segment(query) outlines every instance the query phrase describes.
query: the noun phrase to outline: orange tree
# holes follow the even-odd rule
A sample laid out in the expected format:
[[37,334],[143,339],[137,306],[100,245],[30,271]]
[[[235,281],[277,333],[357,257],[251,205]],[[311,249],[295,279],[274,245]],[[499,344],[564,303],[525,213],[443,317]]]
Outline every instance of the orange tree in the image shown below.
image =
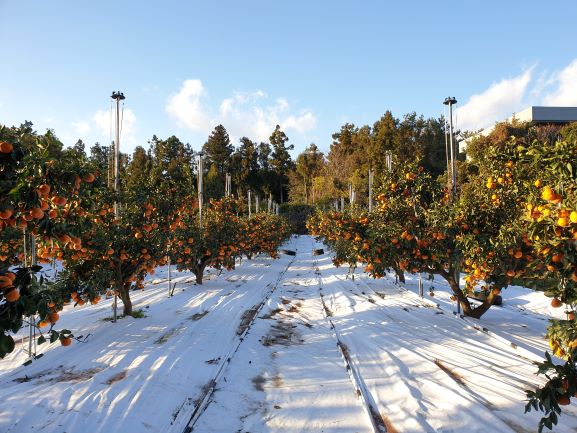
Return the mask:
[[545,385],[534,391],[528,391],[529,401],[525,410],[538,409],[546,413],[539,423],[539,432],[545,427],[551,428],[557,421],[557,415],[561,413],[561,406],[569,404],[571,397],[577,395],[577,326],[574,315],[574,310],[577,302],[577,127],[571,124],[562,131],[563,139],[550,143],[536,141],[527,146],[520,147],[519,151],[526,165],[531,166],[534,177],[528,184],[530,191],[525,205],[526,213],[523,221],[535,250],[534,259],[528,266],[528,272],[545,290],[545,294],[552,298],[551,306],[558,307],[565,303],[569,309],[566,320],[552,320],[547,333],[553,353],[563,359],[565,364],[557,365],[547,352],[545,362],[539,365],[538,374],[544,374],[547,379]]
[[[515,166],[508,156],[495,151],[500,156],[489,160],[488,168],[481,169],[462,190],[460,197],[451,202],[444,186],[415,164],[396,167],[390,172],[385,173],[377,190],[378,207],[371,215],[346,217],[335,213],[327,215],[323,221],[311,221],[321,232],[335,250],[337,264],[345,260],[353,267],[357,261],[366,262],[366,271],[377,277],[392,269],[398,274],[424,272],[444,278],[463,309],[464,315],[480,318],[491,306],[494,298],[515,276],[521,275],[531,248],[530,242],[520,229],[513,224],[518,218],[520,189],[504,188],[496,197],[494,190],[479,182],[490,171],[503,167],[511,169]],[[457,269],[467,272],[465,287],[460,287],[456,275]],[[481,304],[471,303],[469,296],[481,299]],[[501,180],[504,187],[512,183]]]
[[[369,218],[366,213],[357,208],[353,208],[342,212],[332,211],[324,213],[319,211],[310,217],[307,222],[307,228],[312,235],[322,239],[324,243],[332,249],[335,255],[332,262],[338,267],[344,264],[348,265],[350,269],[355,269],[360,261],[364,261],[364,257],[360,255],[361,251],[368,250],[370,243],[369,236],[367,233],[367,226],[369,222]],[[377,262],[369,260],[369,264],[366,269],[368,271],[373,271],[372,264]],[[363,255],[367,257],[368,253]],[[377,277],[380,274],[376,272]]]
[[483,144],[482,149],[471,149],[472,157],[468,165],[467,182],[463,184],[459,197],[453,205],[451,223],[457,230],[455,234],[456,247],[460,252],[462,271],[466,273],[464,291],[467,295],[484,300],[475,309],[474,317],[479,317],[491,307],[494,298],[515,279],[523,279],[527,277],[526,267],[534,260],[533,246],[526,229],[521,222],[523,203],[527,194],[527,179],[531,176],[532,168],[523,163],[517,148],[526,140],[513,138],[506,140],[497,140]]
[[[85,196],[94,177],[91,168],[79,154],[72,150],[62,150],[62,145],[50,131],[43,135],[35,134],[29,122],[18,128],[0,127],[0,351],[0,358],[14,350],[14,339],[8,334],[16,332],[23,326],[25,317],[40,316],[41,322],[53,324],[58,320],[58,311],[65,301],[57,290],[42,277],[36,279],[36,275],[42,268],[38,265],[34,265],[30,245],[37,243],[39,252],[48,244],[61,245],[63,249],[82,248],[81,240],[72,233],[80,233],[79,221],[85,210],[75,205]],[[71,334],[69,330],[56,331],[50,326],[50,341],[59,340],[65,345],[71,344]],[[46,341],[45,335],[40,334],[39,343]],[[25,255],[23,239],[27,238]]]
[[195,275],[197,284],[202,284],[204,271],[207,266],[219,269],[223,268],[232,269],[235,263],[235,257],[239,254],[238,239],[240,224],[236,212],[241,203],[233,198],[224,198],[220,200],[213,200],[202,210],[202,227],[199,226],[199,215],[197,203],[193,196],[184,200],[184,204],[176,212],[170,225],[171,233],[169,253],[172,263],[176,264],[178,270],[191,270]]
[[142,288],[145,275],[153,273],[156,266],[164,263],[166,255],[166,213],[162,213],[161,204],[155,204],[155,194],[145,188],[140,191],[129,190],[117,195],[120,204],[118,214],[114,210],[114,194],[102,184],[93,206],[86,214],[86,225],[81,236],[83,247],[79,250],[58,251],[56,256],[62,259],[64,270],[60,275],[56,283],[59,289],[68,294],[77,306],[88,302],[96,304],[103,294],[116,294],[122,300],[124,316],[132,314],[131,289]]
[[238,239],[239,254],[245,255],[249,260],[257,254],[265,253],[274,258],[278,257],[278,247],[290,236],[290,228],[285,218],[275,215],[263,213],[258,213],[250,218],[244,217],[239,219],[239,231],[237,235]]

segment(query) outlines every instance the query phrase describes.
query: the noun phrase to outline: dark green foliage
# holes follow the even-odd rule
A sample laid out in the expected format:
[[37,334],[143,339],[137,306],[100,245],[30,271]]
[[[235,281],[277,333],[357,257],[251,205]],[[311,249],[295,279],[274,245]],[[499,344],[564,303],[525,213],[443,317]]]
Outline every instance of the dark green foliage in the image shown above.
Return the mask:
[[206,155],[207,166],[215,165],[217,169],[218,173],[224,174],[229,170],[231,161],[231,156],[233,152],[233,147],[226,129],[221,125],[217,125],[209,137],[207,141],[203,146],[203,151]]
[[280,206],[280,214],[286,218],[292,229],[292,233],[299,234],[307,234],[308,232],[306,225],[307,220],[315,213],[315,206],[305,204],[285,203]]

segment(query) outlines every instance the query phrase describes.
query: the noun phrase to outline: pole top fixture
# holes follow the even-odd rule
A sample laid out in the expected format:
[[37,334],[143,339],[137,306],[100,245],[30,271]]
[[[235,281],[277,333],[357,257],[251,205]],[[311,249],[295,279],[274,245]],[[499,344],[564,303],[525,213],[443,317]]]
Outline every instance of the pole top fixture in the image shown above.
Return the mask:
[[446,105],[452,105],[457,103],[457,101],[455,97],[448,97],[444,100],[443,104]]
[[117,100],[124,100],[125,98],[125,97],[123,93],[118,91],[113,91],[111,98]]

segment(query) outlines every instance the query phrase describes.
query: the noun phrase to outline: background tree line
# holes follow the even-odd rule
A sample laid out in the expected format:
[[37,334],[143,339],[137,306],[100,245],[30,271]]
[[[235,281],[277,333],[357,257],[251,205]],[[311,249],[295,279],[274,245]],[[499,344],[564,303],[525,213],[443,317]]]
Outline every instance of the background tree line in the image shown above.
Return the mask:
[[387,153],[397,164],[420,159],[424,168],[434,176],[442,175],[446,169],[446,134],[444,118],[427,118],[414,112],[406,114],[401,119],[395,118],[389,110],[384,115],[371,126],[365,125],[359,127],[349,123],[342,125],[339,131],[332,135],[333,140],[326,158],[314,143],[296,158],[295,169],[289,173],[291,201],[305,203],[332,204],[336,198],[346,197],[348,201],[350,187],[354,189],[357,203],[366,203],[368,197],[369,169],[373,170],[376,181],[386,168]]

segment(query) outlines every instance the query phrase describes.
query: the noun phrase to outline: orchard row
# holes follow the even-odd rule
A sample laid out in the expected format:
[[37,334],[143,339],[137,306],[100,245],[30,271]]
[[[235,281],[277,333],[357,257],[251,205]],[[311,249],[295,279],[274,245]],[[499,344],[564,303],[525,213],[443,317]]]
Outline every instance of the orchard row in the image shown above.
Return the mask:
[[[531,129],[516,137],[505,133],[509,127],[501,125],[491,137],[479,139],[470,144],[469,159],[459,165],[459,193],[452,197],[444,178],[435,179],[416,163],[397,164],[380,175],[376,189],[377,208],[371,212],[354,207],[344,212],[317,213],[308,223],[309,230],[334,249],[336,266],[346,264],[352,267],[362,264],[366,272],[377,278],[381,277],[388,271],[394,271],[402,281],[404,273],[429,273],[445,279],[465,315],[479,318],[491,307],[495,296],[512,283],[528,285],[543,289],[555,308],[566,303],[568,310],[567,320],[552,321],[548,334],[554,354],[566,360],[565,366],[554,367],[549,358],[540,366],[540,373],[548,373],[550,379],[543,388],[530,393],[528,407],[545,411],[548,416],[542,420],[540,429],[555,422],[560,405],[566,404],[577,391],[577,371],[575,367],[577,352],[577,322],[573,319],[577,300],[577,129],[573,124],[564,128],[555,140],[540,140],[531,135]],[[465,285],[459,287],[458,276],[465,273]],[[471,302],[471,298],[481,299],[481,303]]]
[[[206,267],[232,269],[238,257],[250,257],[263,253],[276,258],[278,246],[289,236],[288,226],[281,217],[260,212],[248,218],[246,202],[230,197],[210,201],[200,212],[196,192],[174,182],[145,183],[124,182],[128,187],[117,193],[110,188],[95,164],[75,149],[64,149],[51,132],[40,136],[25,125],[19,128],[0,127],[0,358],[14,350],[13,335],[31,318],[38,318],[39,342],[60,340],[63,345],[69,345],[74,337],[70,330],[57,330],[53,327],[59,318],[58,312],[67,304],[81,305],[98,303],[103,295],[116,294],[123,302],[125,316],[132,313],[131,290],[142,288],[145,276],[154,273],[155,268],[170,262],[180,270],[188,270],[194,273],[198,284],[202,284],[202,276]],[[37,276],[43,265],[55,262],[62,264],[62,270],[53,282]]]

